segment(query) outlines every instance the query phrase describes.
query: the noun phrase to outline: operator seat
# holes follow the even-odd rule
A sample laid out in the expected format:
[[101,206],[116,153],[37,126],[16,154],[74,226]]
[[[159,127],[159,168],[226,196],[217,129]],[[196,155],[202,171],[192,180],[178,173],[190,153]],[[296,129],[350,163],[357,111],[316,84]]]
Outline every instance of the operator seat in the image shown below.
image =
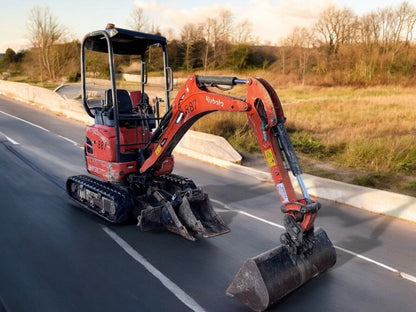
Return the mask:
[[[133,106],[132,103],[130,96],[127,90],[121,89],[117,89],[117,97],[119,113],[122,114],[127,114],[132,113]],[[112,89],[108,89],[105,94],[106,100],[106,106],[111,109],[114,105],[113,106],[112,95]]]
[[[137,120],[140,119],[140,114],[133,112],[133,108],[131,99],[129,94],[127,90],[121,89],[117,89],[117,97],[119,114],[120,126],[137,126]],[[114,116],[114,107],[112,99],[112,89],[107,89],[105,92],[105,101],[102,109],[96,110],[95,117],[95,124],[99,124],[114,127],[115,123]]]

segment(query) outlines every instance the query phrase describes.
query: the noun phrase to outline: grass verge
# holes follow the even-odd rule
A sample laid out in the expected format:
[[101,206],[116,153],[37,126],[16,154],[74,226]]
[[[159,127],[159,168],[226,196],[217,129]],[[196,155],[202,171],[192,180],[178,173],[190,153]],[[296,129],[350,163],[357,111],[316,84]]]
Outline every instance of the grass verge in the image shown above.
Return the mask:
[[[295,148],[307,164],[304,171],[315,175],[332,178],[346,182],[371,187],[399,192],[416,197],[416,90],[412,88],[381,86],[368,88],[336,87],[332,88],[300,87],[277,89],[287,118],[286,126],[292,139]],[[260,152],[255,138],[244,114],[221,113],[217,112],[202,119],[194,126],[195,130],[207,132],[223,136],[239,151],[252,153]]]

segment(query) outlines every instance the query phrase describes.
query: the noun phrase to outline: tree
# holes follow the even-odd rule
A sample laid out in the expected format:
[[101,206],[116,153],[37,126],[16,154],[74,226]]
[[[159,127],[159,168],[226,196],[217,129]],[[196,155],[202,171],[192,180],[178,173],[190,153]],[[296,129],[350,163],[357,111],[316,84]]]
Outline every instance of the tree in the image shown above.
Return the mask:
[[289,34],[283,42],[284,46],[290,47],[293,54],[297,58],[296,65],[298,72],[298,76],[301,81],[304,86],[306,71],[308,66],[308,62],[313,44],[314,38],[312,33],[307,28],[303,27],[296,27],[291,34]]
[[241,44],[237,44],[231,52],[230,55],[231,63],[233,67],[234,70],[241,70],[246,68],[249,57],[250,50],[250,46],[249,45],[244,43],[239,43]]
[[235,28],[235,32],[232,40],[238,44],[246,44],[251,42],[252,40],[252,30],[253,24],[247,19],[246,19],[241,22],[237,24]]
[[218,13],[216,18],[211,17],[206,19],[202,24],[202,29],[203,37],[206,43],[204,51],[204,55],[203,60],[204,68],[205,72],[211,64],[215,68],[217,65],[220,56],[225,56],[228,51],[227,49],[229,45],[232,32],[233,32],[233,20],[234,18],[231,12],[227,10],[223,10]]
[[416,9],[407,2],[403,2],[397,9],[387,7],[379,11],[378,16],[379,14],[380,34],[383,52],[387,53],[391,52],[393,62],[395,57],[403,47],[409,44],[412,39],[416,20]]
[[5,52],[4,59],[8,61],[10,63],[15,62],[16,58],[16,54],[14,50],[10,48],[8,48]]
[[186,70],[190,70],[193,66],[195,59],[193,52],[193,48],[198,40],[201,40],[201,36],[202,26],[200,25],[196,25],[189,23],[185,25],[184,25],[181,31],[181,40],[184,46],[184,66]]
[[148,31],[149,27],[149,18],[144,14],[144,10],[141,8],[137,6],[135,6],[130,16],[131,20],[130,27],[131,25],[132,29],[137,31],[144,32]]
[[41,72],[41,81],[43,81],[43,72],[45,69],[49,79],[55,80],[55,70],[53,67],[53,45],[63,38],[64,29],[58,22],[56,17],[52,13],[48,7],[42,7],[35,5],[30,12],[27,25],[29,30],[30,40],[34,48],[38,50],[39,54],[39,61]]
[[357,17],[350,8],[338,9],[335,7],[330,7],[322,12],[315,26],[315,30],[318,36],[319,43],[327,45],[327,49],[328,60],[332,55],[337,55],[341,46],[345,44],[351,44],[356,39],[357,25],[358,27]]
[[[10,48],[8,48],[5,52],[4,56],[2,57],[0,57],[0,74],[1,72],[2,71],[9,71],[14,63],[15,63],[17,59],[16,54],[14,50]],[[0,76],[1,78],[1,74]]]
[[7,66],[16,61],[16,54],[14,50],[10,48],[8,48],[5,52],[5,54],[2,59],[2,63]]

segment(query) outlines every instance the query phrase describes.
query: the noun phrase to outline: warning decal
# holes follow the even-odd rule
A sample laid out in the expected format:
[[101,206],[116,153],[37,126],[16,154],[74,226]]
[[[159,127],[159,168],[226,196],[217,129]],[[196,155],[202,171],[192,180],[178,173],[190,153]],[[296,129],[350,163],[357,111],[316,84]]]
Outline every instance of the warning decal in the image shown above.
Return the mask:
[[160,145],[158,146],[157,147],[155,150],[156,155],[159,155],[161,151],[162,147]]
[[272,148],[265,150],[264,153],[267,163],[269,167],[272,167],[276,165],[276,162],[274,158],[273,153],[271,149]]

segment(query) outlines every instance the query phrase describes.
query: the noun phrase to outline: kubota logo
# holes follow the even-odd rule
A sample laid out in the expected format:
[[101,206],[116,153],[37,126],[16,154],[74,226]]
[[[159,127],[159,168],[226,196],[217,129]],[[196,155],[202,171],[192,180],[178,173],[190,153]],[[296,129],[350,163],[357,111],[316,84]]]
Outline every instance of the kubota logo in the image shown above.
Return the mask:
[[212,98],[210,96],[206,96],[206,99],[207,103],[218,106],[224,107],[224,103],[221,100]]

